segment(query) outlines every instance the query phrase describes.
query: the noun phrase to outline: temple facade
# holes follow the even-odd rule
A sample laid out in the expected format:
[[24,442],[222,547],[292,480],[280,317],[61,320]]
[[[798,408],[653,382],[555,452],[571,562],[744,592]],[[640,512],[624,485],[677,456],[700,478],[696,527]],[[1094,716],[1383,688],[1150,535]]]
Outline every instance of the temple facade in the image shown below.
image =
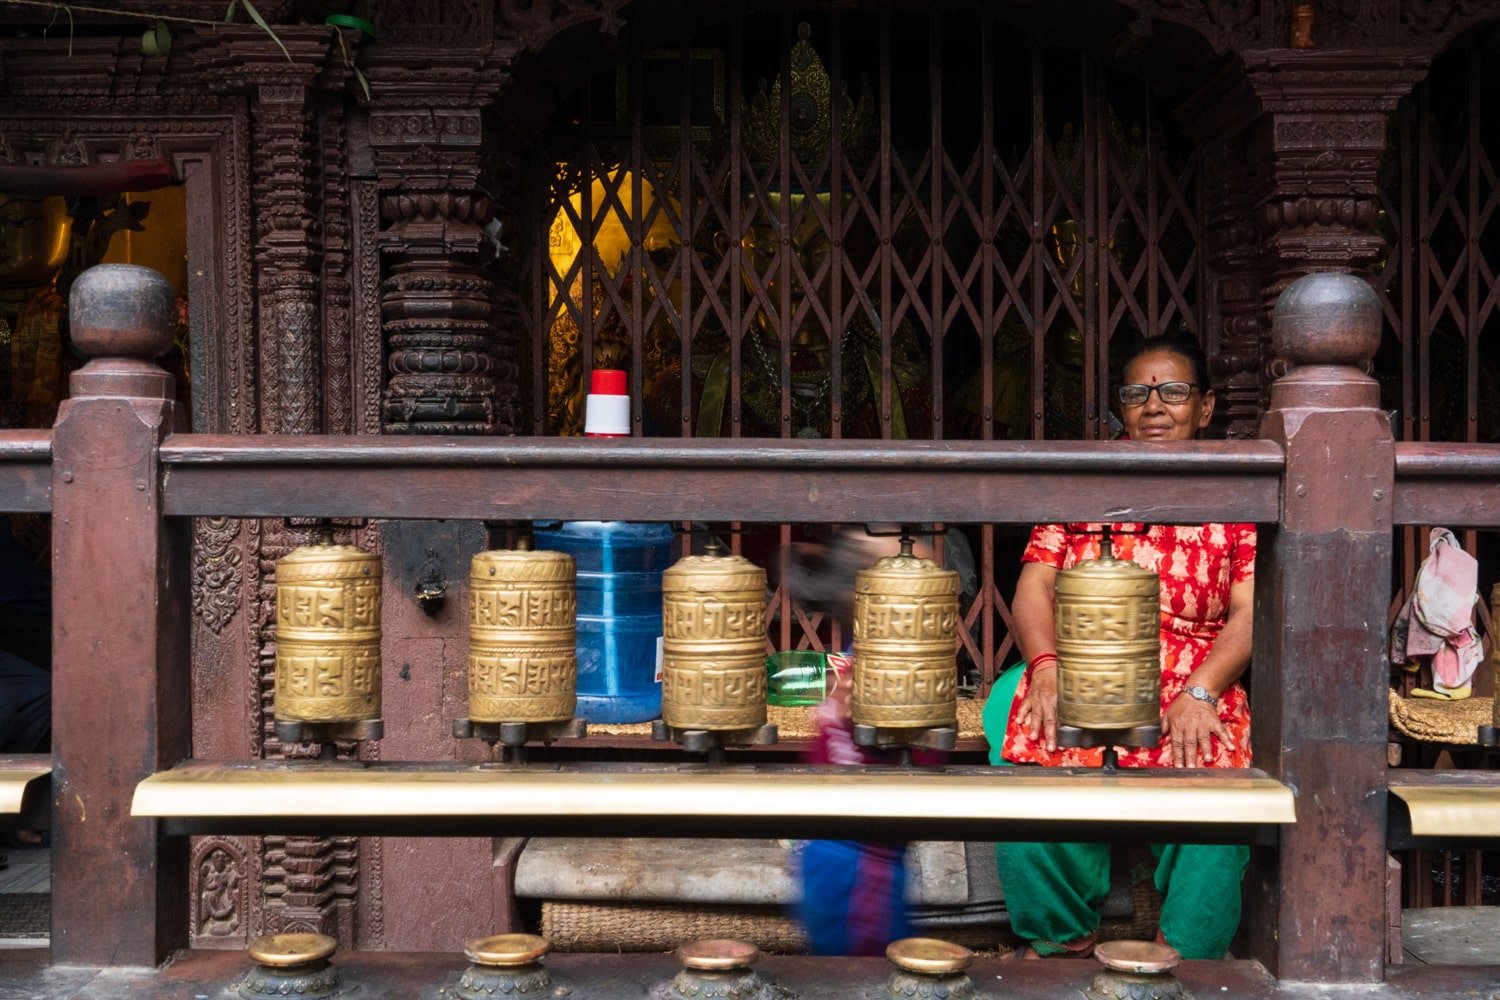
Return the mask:
[[[903,441],[1109,440],[1111,377],[1134,341],[1185,329],[1208,348],[1218,405],[1215,433],[1230,441],[1256,436],[1284,362],[1272,347],[1270,309],[1288,283],[1318,269],[1355,273],[1373,283],[1386,315],[1380,347],[1368,366],[1401,442],[1500,442],[1500,6],[1463,0],[1088,0],[1080,3],[656,3],[655,0],[123,1],[114,12],[0,1],[0,202],[35,206],[57,235],[44,252],[0,262],[0,320],[11,348],[2,386],[5,427],[50,427],[70,361],[65,301],[69,281],[89,262],[148,263],[172,281],[181,305],[172,369],[192,431],[214,435],[577,436],[590,368],[624,368],[640,438]],[[313,929],[364,951],[450,951],[512,919],[509,858],[488,837],[194,836],[188,862],[186,937],[194,949],[242,949],[255,936]],[[295,518],[194,517],[191,536],[192,756],[233,761],[298,757],[274,735],[275,563],[309,536]],[[339,751],[365,760],[485,760],[483,745],[454,741],[450,721],[463,714],[468,557],[485,546],[481,522],[388,520],[337,524],[385,559],[386,737]],[[1019,539],[1003,526],[969,524],[960,670],[980,695],[1015,656],[1008,603]],[[842,641],[774,572],[767,649],[829,648]],[[786,523],[737,541],[753,553],[818,537],[818,528]],[[1409,569],[1422,553],[1416,528],[1397,531],[1397,557]],[[418,600],[419,585],[442,586],[446,601]],[[28,209],[0,218],[0,228],[39,216]]]

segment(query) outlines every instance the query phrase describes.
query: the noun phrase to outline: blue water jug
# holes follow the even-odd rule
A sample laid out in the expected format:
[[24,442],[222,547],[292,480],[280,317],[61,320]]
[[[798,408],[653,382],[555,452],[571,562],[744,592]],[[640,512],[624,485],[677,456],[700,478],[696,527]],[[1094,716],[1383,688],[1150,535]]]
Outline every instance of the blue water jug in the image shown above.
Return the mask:
[[564,522],[559,530],[535,532],[536,548],[564,552],[575,558],[577,575],[577,718],[600,723],[642,722],[659,717],[661,707],[662,574],[672,560],[674,532],[669,524],[616,522]]

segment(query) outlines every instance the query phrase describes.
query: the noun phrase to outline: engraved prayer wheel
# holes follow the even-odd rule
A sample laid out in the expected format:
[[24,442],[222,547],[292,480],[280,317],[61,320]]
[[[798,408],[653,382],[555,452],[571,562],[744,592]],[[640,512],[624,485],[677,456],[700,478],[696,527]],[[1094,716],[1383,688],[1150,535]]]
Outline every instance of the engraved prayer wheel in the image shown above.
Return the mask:
[[330,536],[317,544],[299,547],[277,561],[275,706],[278,722],[347,723],[381,718],[381,562],[378,556],[351,545],[335,544]]
[[900,554],[879,559],[872,567],[859,571],[855,577],[853,715],[854,724],[885,728],[908,729],[956,726],[957,666],[958,574],[912,554],[910,539],[903,539]]
[[1058,725],[1097,730],[1122,730],[1160,725],[1160,585],[1158,575],[1129,560],[1115,559],[1108,536],[1104,537],[1100,559],[1084,561],[1058,574],[1055,586],[1055,629],[1058,681]]
[[764,570],[741,556],[713,553],[684,557],[663,573],[663,658],[662,721],[669,727],[682,730],[731,731],[758,728],[766,723],[766,692],[764,603],[766,579]]
[[472,605],[469,664],[469,718],[471,722],[558,722],[572,719],[576,706],[577,660],[576,633],[577,594],[575,564],[572,556],[556,551],[535,551],[524,548],[486,551],[475,555],[471,564]]

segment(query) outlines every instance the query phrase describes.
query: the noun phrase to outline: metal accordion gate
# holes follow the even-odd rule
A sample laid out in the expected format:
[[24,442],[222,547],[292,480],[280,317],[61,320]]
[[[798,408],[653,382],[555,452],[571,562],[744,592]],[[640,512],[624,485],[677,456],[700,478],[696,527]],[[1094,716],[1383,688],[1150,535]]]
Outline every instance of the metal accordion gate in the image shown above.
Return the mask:
[[[1493,42],[1477,40],[1455,49],[1436,62],[1428,79],[1404,102],[1393,122],[1383,175],[1382,228],[1390,246],[1388,258],[1378,264],[1374,282],[1386,309],[1385,340],[1374,364],[1384,407],[1393,413],[1393,428],[1400,441],[1500,442],[1500,220],[1500,189],[1495,170],[1500,158],[1500,69],[1496,68]],[[1476,851],[1413,851],[1407,855],[1404,894],[1408,906],[1500,904],[1496,857]],[[1488,603],[1491,587],[1500,580],[1500,540],[1493,531],[1461,531],[1462,544],[1480,560],[1479,618],[1493,645],[1494,628]],[[1399,533],[1393,613],[1407,600],[1418,567],[1427,552],[1428,530],[1407,527]]]
[[[1081,51],[1060,48],[979,11],[885,11],[867,14],[748,16],[641,42],[560,105],[533,161],[526,232],[549,233],[522,255],[530,357],[532,434],[579,434],[588,368],[628,369],[634,435],[759,439],[1094,439],[1110,436],[1109,375],[1137,339],[1180,328],[1199,335],[1203,304],[1199,160],[1146,84]],[[981,690],[1014,655],[1007,602],[1023,540],[984,524],[945,533],[943,547],[966,575],[962,665]],[[805,608],[783,581],[769,601],[769,647],[822,649],[842,643],[835,626]],[[779,554],[818,529],[784,524],[763,540]]]

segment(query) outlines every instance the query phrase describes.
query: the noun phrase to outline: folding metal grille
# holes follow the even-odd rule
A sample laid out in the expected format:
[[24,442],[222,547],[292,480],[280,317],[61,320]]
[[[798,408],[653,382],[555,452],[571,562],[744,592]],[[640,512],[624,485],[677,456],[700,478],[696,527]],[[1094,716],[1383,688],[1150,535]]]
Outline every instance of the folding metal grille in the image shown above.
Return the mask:
[[[1500,286],[1495,279],[1500,263],[1500,192],[1494,165],[1500,150],[1500,131],[1492,108],[1500,75],[1477,45],[1449,55],[1403,105],[1393,122],[1390,151],[1384,165],[1383,222],[1392,249],[1374,279],[1388,318],[1385,339],[1374,368],[1382,387],[1382,405],[1394,412],[1396,433],[1404,441],[1500,442]],[[1409,584],[1426,550],[1427,532],[1410,531],[1403,536],[1396,607],[1407,597]],[[1498,555],[1491,533],[1466,532],[1465,545],[1480,555],[1482,567],[1492,567]],[[1493,568],[1481,582],[1486,595]]]
[[[886,13],[882,14],[746,18],[639,45],[564,104],[536,157],[533,230],[551,234],[528,258],[533,433],[579,433],[587,364],[629,369],[634,433],[645,435],[856,438],[1096,438],[1109,435],[1108,375],[1134,340],[1180,326],[1200,328],[1198,162],[1142,83],[1112,72],[1092,56],[1053,48],[982,13]],[[1007,602],[1025,533],[980,524],[962,529],[977,568],[965,615],[964,654],[986,684],[1013,655]],[[822,648],[841,639],[782,586],[771,600],[772,648]],[[766,551],[784,553],[804,532],[787,524]]]
[[[1374,370],[1382,388],[1382,405],[1395,413],[1398,438],[1417,441],[1500,442],[1500,219],[1500,189],[1494,164],[1500,159],[1499,72],[1491,46],[1477,44],[1456,50],[1434,64],[1432,73],[1403,105],[1392,123],[1390,150],[1384,167],[1382,204],[1391,253],[1374,278],[1386,310],[1386,336]],[[1405,901],[1408,906],[1471,905],[1500,901],[1495,856],[1481,851],[1412,851],[1405,856]],[[1494,640],[1487,599],[1500,565],[1500,545],[1494,532],[1465,532],[1459,537],[1480,562],[1480,623]],[[1428,544],[1428,530],[1406,529],[1400,535],[1392,616],[1405,601]],[[1431,766],[1441,747],[1408,748],[1408,764]]]

